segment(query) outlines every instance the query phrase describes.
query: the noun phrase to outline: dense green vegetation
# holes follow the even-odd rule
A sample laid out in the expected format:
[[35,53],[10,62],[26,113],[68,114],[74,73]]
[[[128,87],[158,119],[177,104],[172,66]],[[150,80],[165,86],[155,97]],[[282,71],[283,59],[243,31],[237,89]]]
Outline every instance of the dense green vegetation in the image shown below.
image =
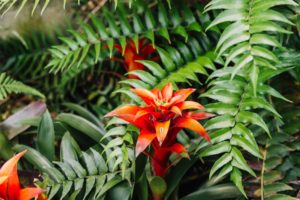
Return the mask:
[[[300,13],[299,0],[153,0],[130,0],[126,1],[88,0],[54,1],[0,0],[0,59],[0,100],[1,104],[0,161],[4,163],[16,153],[28,149],[18,167],[22,185],[35,185],[46,190],[43,195],[51,199],[101,199],[116,200],[179,199],[184,200],[231,199],[292,200],[299,198],[300,156]],[[3,196],[0,188],[0,199],[12,199]]]

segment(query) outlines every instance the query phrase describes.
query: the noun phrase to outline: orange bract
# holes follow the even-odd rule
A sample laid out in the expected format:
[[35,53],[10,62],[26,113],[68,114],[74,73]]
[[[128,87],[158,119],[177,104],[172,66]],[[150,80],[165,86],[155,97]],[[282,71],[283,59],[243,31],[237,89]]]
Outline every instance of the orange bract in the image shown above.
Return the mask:
[[20,153],[19,153],[9,160],[1,167],[0,172],[0,199],[9,200],[29,200],[41,194],[43,190],[39,188],[27,188],[21,189],[17,172],[17,164],[19,160],[26,152],[26,150]]
[[[130,72],[136,70],[142,70],[144,69],[144,65],[136,61],[140,60],[144,60],[148,58],[148,56],[154,52],[155,52],[155,50],[152,45],[148,44],[145,43],[145,39],[140,39],[138,42],[138,48],[137,50],[135,43],[134,44],[133,40],[129,40],[125,48],[124,53],[124,62],[127,72]],[[120,52],[124,51],[123,50],[121,46],[122,45],[116,44],[115,47]],[[135,75],[129,74],[129,78],[134,79],[139,79]]]

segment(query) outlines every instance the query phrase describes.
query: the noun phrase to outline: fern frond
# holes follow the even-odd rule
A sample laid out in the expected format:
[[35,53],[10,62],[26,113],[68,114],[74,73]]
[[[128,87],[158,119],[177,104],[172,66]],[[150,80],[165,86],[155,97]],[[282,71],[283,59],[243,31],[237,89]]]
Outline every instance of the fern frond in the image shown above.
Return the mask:
[[22,40],[16,37],[10,37],[6,39],[0,40],[0,57],[2,64],[0,71],[4,72],[8,72],[18,79],[27,83],[26,78],[28,82],[28,76],[30,76],[31,81],[35,80],[41,77],[49,75],[44,69],[44,66],[47,65],[50,55],[47,49],[54,45],[58,43],[57,37],[59,36],[58,31],[53,34],[49,34],[43,33],[37,31],[33,31],[29,34],[22,34]]
[[[64,157],[63,161],[54,163],[59,167],[55,168],[60,171],[61,174],[63,174],[64,178],[58,182],[54,181],[49,187],[49,200],[56,196],[60,197],[60,199],[67,199],[74,195],[79,196],[83,199],[98,199],[102,197],[106,196],[106,192],[113,187],[124,180],[121,175],[117,170],[112,168],[119,165],[114,163],[116,161],[113,155],[107,154],[107,157],[103,157],[100,152],[93,148],[90,148],[87,152],[82,152],[78,160],[69,157]],[[126,175],[130,175],[130,169],[128,167]],[[70,135],[66,135],[63,137],[70,137]],[[53,171],[54,169],[48,169]],[[61,190],[61,193],[58,191]],[[64,154],[68,156],[70,155]]]
[[255,161],[256,165],[256,169],[260,175],[257,179],[251,180],[250,178],[249,183],[253,189],[253,193],[254,197],[259,197],[265,199],[274,199],[278,198],[290,200],[294,199],[292,196],[296,188],[291,187],[294,181],[298,179],[300,167],[298,163],[295,159],[299,153],[299,134],[300,128],[299,124],[300,110],[298,105],[288,104],[279,110],[281,111],[283,117],[282,121],[284,122],[272,119],[268,114],[265,114],[269,122],[268,125],[272,130],[272,138],[267,139],[258,132],[256,132],[258,141],[261,145],[261,150],[263,157],[262,163]]
[[[102,123],[92,114],[83,108],[75,104],[67,104],[67,107],[79,114],[63,113],[59,115],[54,123],[58,122],[62,124],[63,129],[66,131],[61,140],[60,147],[60,161],[56,161],[52,163],[49,160],[36,150],[24,145],[17,145],[13,148],[18,151],[29,149],[25,157],[31,164],[39,169],[44,175],[43,184],[47,187],[48,199],[94,199],[109,198],[109,190],[112,190],[120,184],[129,188],[122,198],[127,199],[131,196],[132,188],[135,157],[132,149],[133,141],[131,134],[132,130],[127,129],[121,126],[112,129],[106,133],[103,128]],[[82,150],[77,142],[74,138],[78,133],[89,137],[98,143],[87,149]]]
[[[264,110],[268,112],[275,118],[280,119],[280,115],[266,99],[267,96],[273,96],[286,100],[281,94],[271,87],[263,83],[278,72],[275,70],[269,71],[261,70],[261,76],[258,80],[257,96],[254,96],[252,92],[253,90],[252,85],[247,80],[247,72],[245,68],[241,69],[235,77],[231,80],[232,68],[225,68],[213,72],[210,78],[216,78],[209,83],[210,89],[200,96],[215,100],[218,102],[206,105],[207,111],[216,113],[218,116],[208,121],[205,126],[207,130],[214,130],[211,134],[212,143],[211,145],[203,140],[198,149],[200,151],[199,155],[202,157],[223,154],[214,164],[210,173],[210,178],[219,171],[216,177],[220,178],[230,173],[231,179],[246,197],[243,187],[241,170],[247,172],[253,176],[256,176],[255,172],[251,169],[243,155],[241,150],[245,151],[257,158],[261,159],[263,158],[260,152],[255,138],[253,132],[248,125],[254,125],[258,127],[271,138],[271,133],[264,119],[253,110]],[[286,67],[285,71],[289,70]]]
[[21,93],[38,96],[42,98],[45,98],[45,96],[41,93],[35,89],[20,82],[13,79],[5,73],[0,73],[0,100],[4,100],[9,94],[14,93]]
[[[206,6],[206,11],[215,10],[222,10],[220,13],[209,26],[208,29],[223,23],[227,22],[231,23],[226,27],[221,36],[216,49],[218,56],[225,56],[226,60],[225,66],[229,65],[232,61],[234,63],[232,69],[231,80],[242,68],[246,68],[251,81],[254,95],[256,95],[256,91],[259,73],[262,67],[272,68],[279,60],[276,56],[270,49],[271,48],[281,47],[277,37],[279,33],[289,34],[292,33],[280,25],[283,24],[293,25],[293,23],[273,7],[278,6],[297,6],[298,4],[292,0],[269,0],[263,1],[247,0],[243,1],[237,0],[230,1],[226,0],[213,0]],[[274,35],[269,34],[271,31]]]
[[[52,60],[47,67],[54,72],[70,69],[72,67],[79,67],[87,55],[93,52],[96,62],[102,51],[109,51],[109,55],[112,56],[114,49],[114,44],[119,43],[124,51],[127,39],[132,39],[138,47],[139,38],[148,38],[154,46],[157,40],[162,39],[170,43],[173,36],[178,36],[183,37],[186,41],[188,38],[189,32],[201,32],[203,28],[201,24],[201,9],[197,5],[194,11],[182,2],[179,4],[172,4],[170,9],[163,3],[159,1],[158,5],[152,8],[147,7],[146,3],[135,4],[130,11],[125,7],[124,3],[120,3],[115,11],[111,11],[108,5],[102,8],[102,14],[100,17],[92,16],[92,23],[91,25],[84,23],[81,26],[83,33],[79,33],[75,31],[71,31],[71,37],[66,37],[62,38],[62,45],[56,46],[51,49]],[[179,12],[182,8],[185,12]]]

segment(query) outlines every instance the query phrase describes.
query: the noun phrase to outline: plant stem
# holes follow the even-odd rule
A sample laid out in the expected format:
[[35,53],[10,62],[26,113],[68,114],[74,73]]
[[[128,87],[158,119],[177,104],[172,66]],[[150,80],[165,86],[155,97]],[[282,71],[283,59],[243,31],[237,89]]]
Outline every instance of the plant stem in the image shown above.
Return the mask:
[[261,200],[264,200],[264,178],[265,164],[266,156],[267,152],[264,148],[262,152],[263,160],[261,172],[261,184],[260,188],[261,192]]

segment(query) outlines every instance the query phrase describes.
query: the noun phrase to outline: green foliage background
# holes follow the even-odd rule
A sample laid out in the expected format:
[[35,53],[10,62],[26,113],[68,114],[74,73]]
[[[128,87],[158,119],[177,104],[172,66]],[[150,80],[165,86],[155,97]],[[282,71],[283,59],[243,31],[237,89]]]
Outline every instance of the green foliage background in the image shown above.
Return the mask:
[[[258,0],[164,1],[108,1],[100,0],[60,2],[38,0],[32,3],[25,0],[20,1],[0,0],[0,12],[4,17],[0,24],[0,95],[2,115],[0,142],[1,158],[8,159],[14,152],[29,148],[22,166],[24,170],[35,171],[37,178],[42,175],[37,184],[46,188],[50,199],[151,199],[150,174],[146,156],[134,157],[134,147],[138,132],[135,128],[116,119],[109,121],[102,118],[104,114],[124,103],[140,104],[141,100],[130,91],[131,87],[151,89],[159,88],[171,81],[176,88],[192,87],[198,90],[192,98],[205,105],[207,111],[217,115],[204,123],[213,142],[207,142],[192,132],[182,131],[177,139],[189,149],[190,160],[181,159],[166,177],[167,190],[164,199],[258,199],[283,200],[299,198],[300,101],[299,4],[296,0]],[[129,79],[122,63],[113,58],[122,58],[127,43],[130,39],[137,45],[141,38],[145,38],[147,42],[155,47],[160,61],[146,60],[140,61],[146,69],[128,72],[140,79]],[[46,103],[48,111],[41,109],[42,114],[35,114],[29,119],[12,114],[20,107],[38,99]],[[123,52],[116,51],[114,44],[120,44]]]

